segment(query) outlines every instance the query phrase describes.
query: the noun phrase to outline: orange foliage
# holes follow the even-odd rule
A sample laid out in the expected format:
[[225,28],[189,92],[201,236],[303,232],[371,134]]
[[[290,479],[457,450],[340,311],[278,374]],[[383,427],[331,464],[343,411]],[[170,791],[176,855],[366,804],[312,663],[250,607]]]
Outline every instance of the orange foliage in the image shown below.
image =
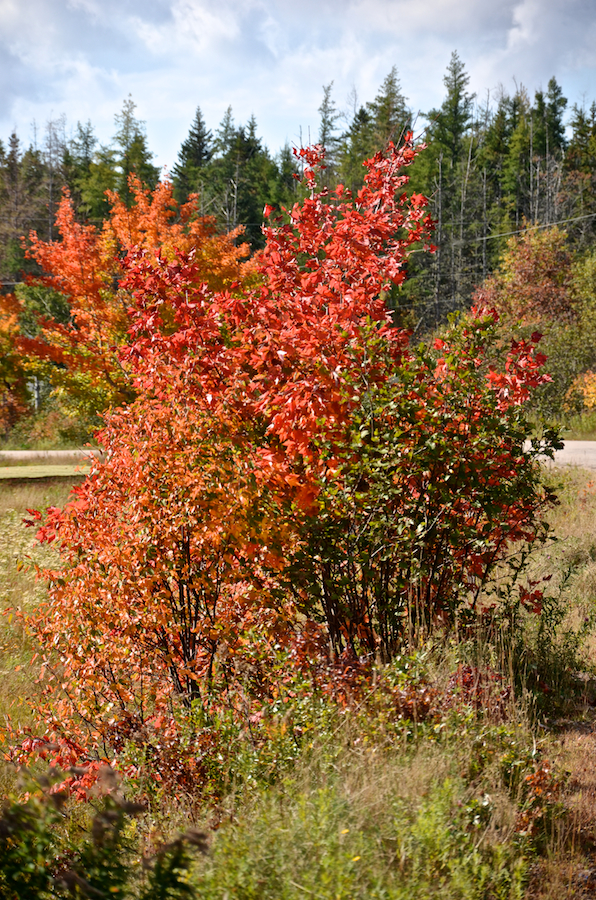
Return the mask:
[[20,355],[15,348],[19,333],[19,305],[13,294],[0,295],[0,434],[4,433],[11,427],[28,411],[25,396],[25,377],[22,367]]
[[[409,628],[434,621],[446,626],[473,612],[480,592],[498,561],[540,534],[539,512],[550,500],[539,480],[538,449],[524,450],[525,427],[521,407],[531,390],[545,381],[534,340],[514,342],[499,372],[485,360],[495,332],[496,313],[481,307],[457,324],[429,351],[411,346],[409,333],[393,326],[382,297],[389,284],[403,281],[405,260],[417,245],[426,244],[432,225],[423,196],[407,196],[405,170],[418,154],[409,134],[404,145],[368,160],[365,184],[355,198],[341,187],[317,194],[315,179],[323,158],[320,148],[302,150],[310,196],[290,211],[288,223],[271,223],[259,262],[262,282],[236,291],[208,289],[193,253],[173,261],[140,248],[124,262],[133,326],[121,363],[135,373],[136,400],[107,414],[99,439],[107,452],[64,510],[31,513],[41,538],[58,543],[63,566],[47,573],[49,598],[29,621],[46,667],[45,704],[39,716],[50,737],[76,742],[87,759],[102,753],[117,756],[137,741],[164,779],[163,746],[176,746],[197,772],[218,736],[203,728],[184,744],[184,709],[235,711],[243,722],[261,721],[267,700],[275,696],[275,660],[283,653],[296,670],[311,671],[313,661],[338,683],[328,691],[339,700],[358,688],[368,669],[357,657],[392,656]],[[198,746],[195,736],[214,742]]]
[[116,192],[108,192],[112,210],[101,231],[90,225],[81,225],[76,220],[70,196],[66,192],[58,209],[56,221],[61,240],[45,242],[32,231],[28,253],[43,269],[44,275],[36,280],[64,295],[70,304],[71,321],[67,324],[44,320],[41,337],[22,338],[18,344],[25,355],[59,364],[60,369],[49,368],[53,382],[75,396],[89,412],[131,400],[134,395],[128,371],[119,358],[120,349],[128,343],[131,297],[120,283],[126,270],[126,258],[131,251],[148,253],[148,259],[154,258],[157,249],[165,260],[173,261],[179,253],[192,255],[198,278],[213,290],[226,289],[253,276],[256,268],[247,259],[249,249],[246,243],[236,244],[243,231],[238,228],[226,235],[216,234],[214,218],[198,216],[196,195],[180,207],[174,199],[170,182],[160,183],[153,191],[146,189],[134,174],[129,180],[134,203],[128,208]]
[[574,380],[567,396],[571,400],[574,394],[580,394],[582,398],[584,407],[589,410],[596,409],[596,372],[592,371],[588,371],[577,376]]

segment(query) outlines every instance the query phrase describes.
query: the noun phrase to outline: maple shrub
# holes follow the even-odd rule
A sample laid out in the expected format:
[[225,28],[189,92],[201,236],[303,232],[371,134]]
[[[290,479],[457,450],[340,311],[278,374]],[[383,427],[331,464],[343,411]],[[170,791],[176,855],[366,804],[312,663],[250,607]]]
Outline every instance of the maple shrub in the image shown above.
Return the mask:
[[[56,762],[119,756],[140,744],[159,777],[199,784],[209,758],[222,751],[221,735],[205,726],[222,707],[254,726],[274,691],[280,657],[299,672],[353,673],[375,657],[388,660],[406,639],[437,624],[446,629],[473,613],[496,565],[541,535],[540,512],[552,499],[540,484],[538,453],[553,450],[554,437],[527,450],[523,402],[544,378],[534,340],[514,342],[500,370],[487,359],[498,317],[482,307],[454,322],[432,348],[413,346],[408,332],[393,325],[382,298],[388,286],[402,282],[408,252],[427,243],[432,226],[423,196],[406,194],[407,168],[418,153],[411,137],[368,161],[365,185],[355,197],[343,189],[316,191],[316,177],[323,158],[320,148],[301,150],[310,196],[265,229],[266,245],[259,258],[260,283],[231,290],[212,290],[192,253],[170,258],[142,247],[128,254],[122,287],[134,301],[133,325],[122,363],[134,372],[135,400],[108,413],[99,439],[106,452],[66,507],[33,514],[42,538],[58,542],[62,566],[47,573],[50,597],[28,624],[39,639],[45,668],[44,737],[28,738],[26,752],[60,744]],[[202,726],[189,737],[182,722],[202,709]]]

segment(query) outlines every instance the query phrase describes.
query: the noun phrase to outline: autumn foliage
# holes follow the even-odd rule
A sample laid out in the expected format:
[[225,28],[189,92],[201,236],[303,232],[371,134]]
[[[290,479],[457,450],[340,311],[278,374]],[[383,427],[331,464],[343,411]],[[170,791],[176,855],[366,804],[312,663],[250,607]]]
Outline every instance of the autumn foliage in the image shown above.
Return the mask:
[[577,316],[576,301],[572,287],[572,256],[566,244],[567,234],[559,228],[554,226],[549,228],[529,228],[519,236],[513,236],[509,240],[498,269],[485,280],[480,293],[484,302],[496,310],[506,324],[519,323],[536,327],[555,322],[570,322]]
[[21,356],[16,350],[16,344],[19,334],[19,305],[14,295],[10,294],[0,295],[0,435],[6,433],[27,410],[25,385],[26,377],[23,367]]
[[133,174],[130,178],[131,203],[127,205],[116,192],[107,191],[110,212],[101,229],[77,222],[71,198],[66,191],[57,211],[56,227],[61,239],[47,242],[40,239],[35,232],[30,233],[27,253],[40,265],[44,274],[39,278],[30,278],[28,282],[52,288],[67,299],[70,311],[70,321],[41,320],[41,333],[35,337],[22,337],[17,343],[20,353],[37,363],[37,367],[78,411],[89,416],[110,406],[130,401],[134,395],[130,374],[120,353],[128,342],[128,332],[132,323],[130,294],[121,285],[127,270],[125,259],[130,250],[148,251],[170,261],[180,254],[192,254],[197,279],[204,281],[213,290],[221,290],[250,276],[255,269],[247,259],[248,245],[241,242],[242,227],[224,235],[216,233],[214,218],[199,216],[196,196],[179,206],[174,199],[171,182],[163,181],[151,192]]
[[[357,682],[374,658],[389,659],[404,642],[437,625],[447,629],[471,619],[496,565],[541,534],[540,513],[550,499],[540,486],[536,448],[527,452],[523,402],[544,378],[534,340],[513,342],[500,369],[488,361],[497,315],[482,307],[455,323],[432,348],[412,346],[408,332],[394,326],[383,302],[384,290],[404,279],[404,263],[413,248],[427,243],[432,226],[423,196],[406,194],[407,168],[418,152],[410,137],[399,150],[392,146],[367,162],[366,184],[354,198],[340,186],[332,193],[315,188],[321,149],[301,150],[310,197],[265,229],[267,243],[259,259],[259,283],[214,290],[194,252],[171,254],[140,244],[123,260],[120,287],[130,299],[131,334],[118,359],[133,374],[136,400],[107,414],[99,439],[107,452],[64,510],[33,514],[43,539],[58,542],[62,567],[49,573],[49,600],[29,623],[41,642],[46,679],[44,716],[52,739],[75,741],[82,756],[119,757],[133,744],[147,747],[160,778],[172,771],[166,749],[180,741],[183,710],[223,708],[256,723],[276,689],[276,659],[314,679],[321,690],[348,669]],[[178,779],[198,777],[202,762],[217,746],[217,733],[203,729],[178,759]]]

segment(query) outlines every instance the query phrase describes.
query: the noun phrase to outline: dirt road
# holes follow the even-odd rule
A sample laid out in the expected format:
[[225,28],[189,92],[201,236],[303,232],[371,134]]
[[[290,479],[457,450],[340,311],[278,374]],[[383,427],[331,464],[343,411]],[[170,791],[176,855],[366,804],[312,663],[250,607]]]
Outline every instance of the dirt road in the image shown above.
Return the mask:
[[[4,467],[40,467],[54,469],[54,474],[66,474],[66,468],[69,474],[75,471],[75,467],[90,463],[90,456],[99,455],[99,451],[86,448],[79,450],[57,451],[0,451],[0,476],[10,477],[3,471]],[[555,465],[575,465],[590,469],[596,469],[596,441],[566,441],[564,448],[555,454]]]
[[555,452],[555,465],[574,465],[590,469],[596,469],[596,441],[565,441],[565,447],[561,450]]

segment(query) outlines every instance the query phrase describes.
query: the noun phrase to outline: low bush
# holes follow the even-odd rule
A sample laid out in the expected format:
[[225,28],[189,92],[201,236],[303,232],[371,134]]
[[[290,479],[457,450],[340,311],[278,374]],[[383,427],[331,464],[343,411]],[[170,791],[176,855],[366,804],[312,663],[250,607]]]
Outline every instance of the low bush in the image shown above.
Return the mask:
[[53,775],[29,786],[34,793],[27,800],[6,804],[0,817],[0,896],[12,900],[50,900],[71,897],[134,897],[143,900],[191,897],[192,892],[188,884],[188,872],[191,864],[190,847],[206,848],[206,836],[199,832],[192,831],[161,847],[153,857],[139,857],[133,817],[145,811],[143,806],[109,795],[98,802],[96,810],[87,816],[88,828],[69,821],[66,791],[52,790],[52,784],[59,776]]

